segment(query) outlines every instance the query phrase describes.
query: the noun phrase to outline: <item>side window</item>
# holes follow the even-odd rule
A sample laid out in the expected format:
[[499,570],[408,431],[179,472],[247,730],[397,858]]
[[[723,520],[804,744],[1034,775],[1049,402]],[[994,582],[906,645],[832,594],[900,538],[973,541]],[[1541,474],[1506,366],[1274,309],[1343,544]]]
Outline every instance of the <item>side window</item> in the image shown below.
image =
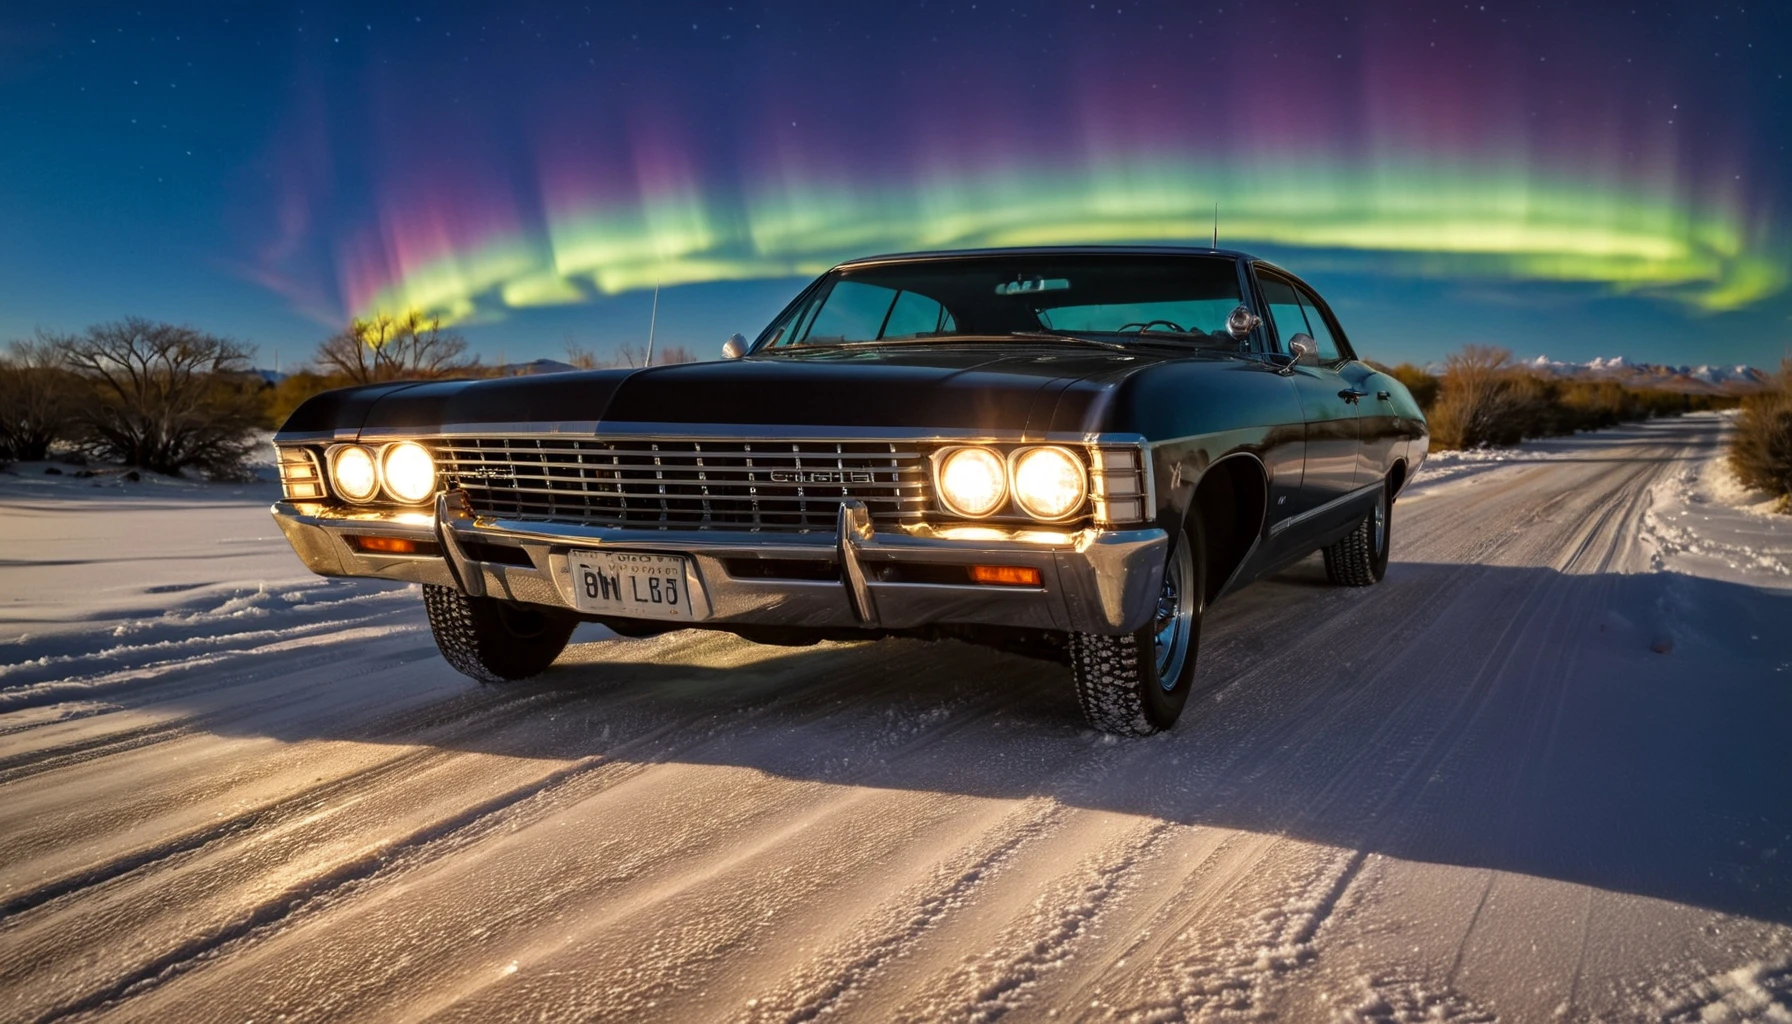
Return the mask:
[[1314,297],[1304,289],[1297,289],[1309,328],[1309,332],[1315,340],[1317,348],[1317,360],[1323,364],[1332,364],[1343,360],[1343,353]]
[[915,292],[906,290],[899,293],[883,326],[881,338],[900,339],[952,331],[956,326],[951,315],[939,302]]
[[939,302],[918,293],[850,280],[836,282],[804,329],[795,335],[797,344],[849,343],[912,337],[957,329],[953,317]]
[[1314,334],[1308,324],[1299,299],[1292,285],[1282,279],[1262,274],[1259,279],[1271,320],[1280,344],[1280,352],[1289,352],[1289,342],[1297,334]]
[[798,339],[799,343],[830,343],[872,340],[877,337],[897,295],[893,289],[846,280],[836,282],[805,331]]

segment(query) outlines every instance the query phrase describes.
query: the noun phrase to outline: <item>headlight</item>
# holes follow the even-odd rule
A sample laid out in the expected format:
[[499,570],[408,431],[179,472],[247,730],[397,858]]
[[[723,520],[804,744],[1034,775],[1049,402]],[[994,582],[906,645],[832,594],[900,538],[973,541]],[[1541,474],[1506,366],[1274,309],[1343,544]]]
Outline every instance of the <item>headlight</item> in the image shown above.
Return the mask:
[[989,448],[967,447],[950,451],[938,464],[937,475],[941,500],[950,511],[967,517],[978,518],[989,515],[999,509],[1007,498],[1006,467],[1001,457]]
[[383,456],[383,480],[387,492],[398,501],[410,504],[423,503],[436,493],[436,470],[430,453],[420,444],[410,441],[390,445]]
[[373,456],[369,450],[359,446],[349,445],[337,449],[331,456],[331,477],[337,493],[353,502],[367,501],[375,495],[378,485],[377,472]]
[[1080,508],[1086,496],[1086,473],[1081,460],[1068,451],[1060,448],[1042,447],[1022,451],[1015,462],[1014,473],[1015,497],[1022,510],[1036,518],[1050,521],[1064,518]]

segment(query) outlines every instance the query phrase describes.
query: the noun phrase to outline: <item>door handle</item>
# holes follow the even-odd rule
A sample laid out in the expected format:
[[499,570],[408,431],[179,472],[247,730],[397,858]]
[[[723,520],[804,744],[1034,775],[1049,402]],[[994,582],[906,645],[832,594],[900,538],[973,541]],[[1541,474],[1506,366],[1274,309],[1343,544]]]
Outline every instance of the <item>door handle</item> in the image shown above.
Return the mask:
[[1360,399],[1366,395],[1366,392],[1353,389],[1346,389],[1339,392],[1339,397],[1343,399],[1346,403],[1354,405],[1358,403]]
[[1387,391],[1378,391],[1377,394],[1378,399],[1382,401],[1387,401],[1391,400],[1391,393]]

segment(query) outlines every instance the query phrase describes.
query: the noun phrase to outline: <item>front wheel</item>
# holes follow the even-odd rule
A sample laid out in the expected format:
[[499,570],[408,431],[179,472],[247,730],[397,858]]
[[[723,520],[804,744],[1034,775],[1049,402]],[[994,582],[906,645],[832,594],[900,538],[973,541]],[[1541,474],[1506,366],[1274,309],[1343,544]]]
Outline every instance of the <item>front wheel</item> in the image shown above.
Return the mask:
[[423,588],[427,616],[439,651],[451,667],[474,679],[489,684],[530,678],[546,670],[563,651],[577,623],[572,618],[531,610],[487,597],[470,597],[454,587],[425,584]]
[[1079,702],[1088,723],[1103,732],[1142,737],[1173,726],[1187,701],[1196,667],[1200,630],[1205,608],[1205,551],[1199,523],[1192,523],[1169,558],[1153,621],[1134,633],[1120,636],[1078,633],[1069,635],[1069,654]]
[[1378,494],[1376,506],[1360,520],[1349,534],[1323,549],[1325,567],[1330,581],[1338,585],[1360,587],[1372,585],[1384,578],[1388,566],[1391,532],[1391,504],[1390,489],[1385,482]]

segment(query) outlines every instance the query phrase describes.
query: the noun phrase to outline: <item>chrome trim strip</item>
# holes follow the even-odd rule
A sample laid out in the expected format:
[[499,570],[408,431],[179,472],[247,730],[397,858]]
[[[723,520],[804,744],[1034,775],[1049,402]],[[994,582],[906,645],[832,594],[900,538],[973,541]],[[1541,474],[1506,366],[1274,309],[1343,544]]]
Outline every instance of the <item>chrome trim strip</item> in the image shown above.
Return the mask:
[[1273,538],[1288,528],[1333,510],[1350,502],[1372,494],[1384,485],[1378,481],[1356,489],[1315,508],[1272,524],[1269,529],[1269,536]]
[[[758,441],[850,442],[893,442],[913,440],[970,443],[1142,444],[1146,441],[1139,433],[1095,433],[1080,431],[1027,432],[1023,430],[991,431],[974,428],[935,428],[810,426],[771,424],[568,421],[538,422],[449,423],[426,429],[383,427],[342,434],[343,440],[441,439],[495,437],[527,439],[555,437],[588,440],[635,438],[736,443]],[[300,435],[276,435],[275,443],[296,443],[306,438]]]

